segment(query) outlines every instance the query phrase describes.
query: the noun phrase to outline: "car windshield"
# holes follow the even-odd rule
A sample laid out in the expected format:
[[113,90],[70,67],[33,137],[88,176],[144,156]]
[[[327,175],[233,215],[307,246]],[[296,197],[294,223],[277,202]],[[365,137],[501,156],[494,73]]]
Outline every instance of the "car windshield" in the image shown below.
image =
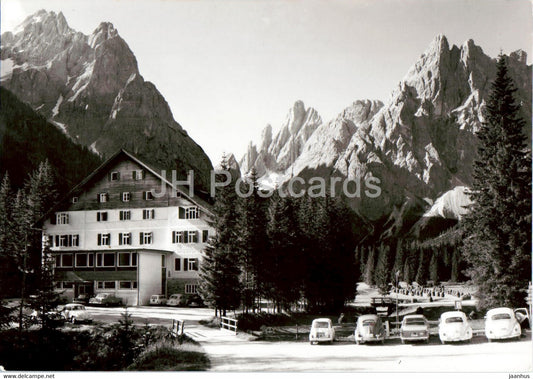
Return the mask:
[[406,325],[415,325],[424,326],[425,324],[424,320],[422,319],[406,319],[405,322]]
[[373,326],[375,325],[375,321],[373,320],[365,320],[362,322],[363,326]]
[[458,317],[450,317],[445,320],[446,323],[463,323],[463,319],[461,317],[457,316]]
[[492,320],[500,320],[511,319],[511,318],[510,314],[504,313],[499,313],[501,314],[496,314],[491,317]]
[[329,328],[329,323],[324,321],[320,321],[318,322],[314,322],[314,327],[317,328]]
[[171,295],[169,299],[178,299],[178,296],[176,295]]

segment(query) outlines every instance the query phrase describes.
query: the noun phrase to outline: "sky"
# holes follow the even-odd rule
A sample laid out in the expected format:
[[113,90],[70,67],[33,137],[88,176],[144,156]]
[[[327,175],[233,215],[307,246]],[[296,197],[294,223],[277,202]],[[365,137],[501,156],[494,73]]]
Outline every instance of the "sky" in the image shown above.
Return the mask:
[[156,86],[170,105],[174,117],[205,151],[216,166],[224,152],[235,154],[239,160],[245,152],[250,140],[259,143],[261,130],[268,124],[279,130],[291,106],[298,100],[316,109],[324,121],[332,119],[355,100],[362,99],[386,100],[410,67],[438,34],[444,34],[451,45],[459,45],[472,38],[490,57],[520,49],[528,52],[528,64],[531,64],[533,24],[531,1],[525,0],[159,0],[1,0],[1,31],[13,30],[24,18],[40,9],[57,12],[62,11],[70,27],[89,35],[103,21],[112,22],[136,56],[141,75]]

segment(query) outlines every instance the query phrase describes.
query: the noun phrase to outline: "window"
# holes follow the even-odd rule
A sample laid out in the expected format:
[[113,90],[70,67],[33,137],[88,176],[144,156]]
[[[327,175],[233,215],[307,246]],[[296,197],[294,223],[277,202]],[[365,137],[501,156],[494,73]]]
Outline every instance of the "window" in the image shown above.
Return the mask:
[[140,244],[151,244],[153,239],[153,233],[151,232],[140,232],[140,239],[139,237]]
[[182,219],[198,219],[199,217],[199,211],[198,207],[194,206],[189,206],[191,207],[179,207],[179,218]]
[[97,212],[97,221],[99,222],[103,221],[107,221],[108,219],[108,212]]
[[154,198],[154,197],[151,191],[143,191],[143,199],[146,200],[153,200]]
[[61,267],[61,255],[59,254],[57,255],[55,255],[55,267]]
[[155,214],[155,210],[153,209],[143,209],[143,219],[145,220],[150,219],[154,219]]
[[97,253],[96,256],[96,266],[99,267],[114,267],[115,265],[115,253]]
[[98,281],[97,284],[97,288],[102,289],[114,289],[116,288],[116,284],[115,281]]
[[69,222],[69,217],[68,213],[57,213],[56,216],[56,223],[59,224],[68,224]]
[[207,242],[209,237],[209,233],[208,230],[203,230],[202,233],[202,241],[203,243]]
[[105,234],[98,234],[98,238],[97,242],[98,246],[107,245],[108,247],[111,243],[110,233],[109,235],[109,233]]
[[94,265],[94,255],[91,253],[79,253],[75,255],[75,266],[78,267],[93,267]]
[[131,199],[131,193],[129,192],[122,192],[122,201],[125,202],[129,202]]
[[119,219],[122,220],[120,221],[131,220],[131,211],[129,210],[124,210],[119,212]]
[[137,287],[137,282],[135,281],[120,281],[119,284],[119,289],[136,289]]
[[73,265],[73,258],[72,254],[62,254],[61,257],[61,267],[72,267]]
[[55,238],[55,247],[75,247],[79,246],[79,235],[56,235]]
[[177,271],[181,271],[181,259],[179,258],[175,258],[174,266],[174,270]]
[[107,202],[109,200],[109,196],[108,193],[104,192],[102,193],[98,193],[98,202],[103,203]]
[[118,253],[118,266],[121,267],[133,267],[137,266],[137,253],[133,252],[120,252],[122,253]]
[[142,170],[133,170],[132,173],[132,179],[135,180],[140,180],[144,179],[144,171]]
[[185,287],[185,293],[188,294],[196,294],[198,291],[198,285],[196,284],[186,284]]
[[185,232],[185,236],[184,236],[186,243],[198,243],[198,232],[196,231],[187,231],[189,232]]
[[120,173],[118,172],[111,172],[110,176],[110,180],[112,181],[116,181],[120,180]]
[[80,199],[76,196],[74,197],[72,197],[72,202],[73,204],[78,202],[79,200]]
[[131,239],[132,234],[130,233],[119,233],[119,245],[131,245],[132,243],[132,237]]
[[198,259],[196,258],[185,258],[183,267],[184,271],[198,271]]
[[186,232],[180,231],[173,231],[172,236],[172,243],[184,243],[184,233]]

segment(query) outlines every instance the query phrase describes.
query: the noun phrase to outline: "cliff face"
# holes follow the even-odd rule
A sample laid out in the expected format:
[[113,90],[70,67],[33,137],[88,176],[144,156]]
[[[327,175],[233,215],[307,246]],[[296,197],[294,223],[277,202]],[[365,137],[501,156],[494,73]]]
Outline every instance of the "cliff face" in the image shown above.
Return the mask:
[[[471,185],[473,161],[476,157],[477,141],[475,134],[483,121],[483,112],[496,71],[496,60],[488,56],[471,39],[460,46],[450,46],[443,35],[436,37],[400,82],[386,103],[368,100],[356,101],[332,121],[318,125],[297,151],[296,158],[289,166],[275,155],[267,156],[275,162],[256,158],[265,156],[265,145],[270,145],[271,128],[265,129],[262,147],[259,151],[253,144],[245,157],[248,169],[253,162],[266,181],[275,179],[278,185],[288,181],[292,175],[307,178],[314,176],[323,176],[328,184],[330,176],[362,181],[371,176],[380,178],[381,196],[374,199],[363,196],[351,199],[352,206],[371,221],[399,213],[414,203],[419,212],[444,193],[457,187]],[[525,133],[531,136],[531,67],[526,65],[526,55],[522,50],[510,54],[508,61],[510,73],[517,87],[517,97],[523,104],[523,118],[529,121]],[[290,136],[289,128],[284,126],[277,136]],[[277,161],[284,163],[276,166]]]
[[209,172],[212,168],[211,162],[200,146],[194,142],[174,119],[168,104],[153,84],[144,80],[139,72],[136,57],[111,23],[101,23],[90,36],[70,29],[62,13],[57,14],[42,10],[27,18],[14,32],[3,32],[1,41],[2,85],[54,124],[76,142],[89,147],[102,156],[111,155],[123,146],[155,166],[169,170],[175,169],[184,178],[188,170],[194,170],[197,183],[204,188],[208,188]]

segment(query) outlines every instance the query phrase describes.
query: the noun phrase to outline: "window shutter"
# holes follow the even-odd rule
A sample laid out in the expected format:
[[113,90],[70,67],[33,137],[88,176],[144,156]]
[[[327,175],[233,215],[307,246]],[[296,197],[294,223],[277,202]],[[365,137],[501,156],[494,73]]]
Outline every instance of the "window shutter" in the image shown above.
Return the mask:
[[184,271],[188,271],[188,260],[189,262],[188,258],[184,258],[183,269]]
[[198,231],[194,231],[196,232],[193,232],[193,243],[198,243]]
[[59,245],[59,235],[56,235],[55,238],[55,247],[58,247]]
[[153,209],[149,211],[151,214],[151,218],[154,219],[155,217],[155,210]]
[[109,194],[107,193],[105,193],[105,196],[106,202],[109,201]]
[[181,271],[181,260],[180,258],[176,258],[175,261],[175,271]]
[[108,245],[111,245],[111,234],[109,233],[107,234],[108,238]]
[[101,221],[101,213],[99,212],[97,212],[97,221]]
[[189,242],[188,237],[188,233],[189,232],[185,231],[183,233],[183,243],[187,243]]
[[143,234],[145,233],[141,232],[139,234],[139,241],[141,242],[139,242],[142,246],[143,242]]
[[100,202],[100,193],[97,193],[96,195],[97,199],[97,202]]
[[100,234],[98,234],[98,243],[96,244],[101,245],[102,245],[102,235]]
[[123,234],[121,233],[119,233],[119,245],[122,245],[123,243]]
[[184,219],[185,217],[185,209],[183,207],[179,207],[179,219]]
[[203,243],[207,242],[209,235],[208,230],[203,230],[202,233],[202,241]]

